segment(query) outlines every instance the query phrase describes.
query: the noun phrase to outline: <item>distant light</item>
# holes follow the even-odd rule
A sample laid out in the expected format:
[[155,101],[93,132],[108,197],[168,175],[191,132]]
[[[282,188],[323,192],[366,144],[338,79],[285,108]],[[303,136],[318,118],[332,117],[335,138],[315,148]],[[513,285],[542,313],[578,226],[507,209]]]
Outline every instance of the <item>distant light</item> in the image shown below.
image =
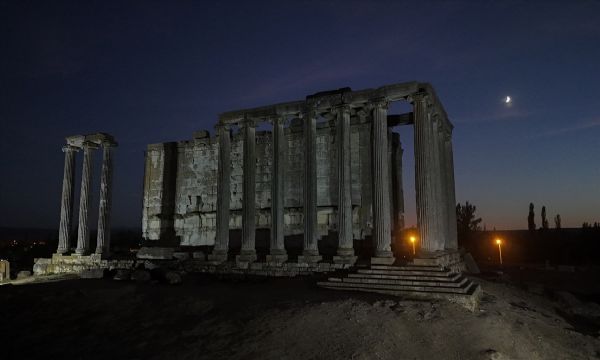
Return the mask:
[[510,96],[506,96],[505,100],[503,101],[507,104],[511,103],[512,100]]
[[411,236],[410,239],[410,241],[414,243],[416,239],[414,236]]
[[496,244],[499,244],[497,245],[501,244],[501,239],[496,239]]

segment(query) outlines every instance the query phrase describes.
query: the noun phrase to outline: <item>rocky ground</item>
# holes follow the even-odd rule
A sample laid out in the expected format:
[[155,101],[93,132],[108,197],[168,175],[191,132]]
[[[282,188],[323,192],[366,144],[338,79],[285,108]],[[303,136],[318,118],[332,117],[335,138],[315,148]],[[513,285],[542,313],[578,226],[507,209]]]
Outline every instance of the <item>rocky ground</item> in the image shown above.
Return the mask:
[[410,359],[600,359],[599,315],[598,305],[584,301],[568,293],[514,283],[503,277],[478,278],[485,293],[479,312],[471,313],[459,306],[444,302],[410,301],[378,295],[330,291],[316,288],[314,279],[217,279],[213,277],[187,275],[181,285],[170,285],[150,281],[140,282],[103,279],[76,280],[0,287],[0,359],[56,358],[71,359]]

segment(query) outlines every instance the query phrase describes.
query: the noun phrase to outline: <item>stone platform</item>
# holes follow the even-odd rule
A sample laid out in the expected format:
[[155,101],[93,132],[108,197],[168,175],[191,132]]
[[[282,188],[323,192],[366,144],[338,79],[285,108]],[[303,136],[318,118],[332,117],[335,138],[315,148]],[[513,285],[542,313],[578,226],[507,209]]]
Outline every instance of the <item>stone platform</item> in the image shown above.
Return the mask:
[[430,299],[444,299],[461,305],[472,311],[477,310],[481,294],[481,289],[479,285],[473,282],[462,274],[449,268],[437,265],[426,265],[413,263],[404,266],[386,265],[374,265],[364,268],[359,268],[346,274],[335,277],[330,277],[327,281],[319,282],[318,285],[324,288],[339,290],[373,292],[409,298]]
[[33,271],[34,275],[71,274],[81,274],[87,271],[101,270],[126,269],[132,269],[135,265],[135,259],[103,259],[101,255],[97,254],[85,255],[69,255],[53,254],[51,258],[36,258],[34,261]]

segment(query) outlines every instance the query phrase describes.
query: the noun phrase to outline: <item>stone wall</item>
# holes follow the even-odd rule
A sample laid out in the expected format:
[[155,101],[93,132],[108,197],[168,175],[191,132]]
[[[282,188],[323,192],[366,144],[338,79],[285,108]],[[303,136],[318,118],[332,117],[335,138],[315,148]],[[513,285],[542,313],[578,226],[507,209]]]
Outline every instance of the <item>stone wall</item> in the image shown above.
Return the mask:
[[[146,154],[142,227],[144,240],[168,240],[174,236],[178,245],[187,246],[214,245],[216,233],[216,207],[218,146],[216,138],[211,138],[206,130],[194,134],[193,140],[149,145]],[[351,131],[353,230],[355,239],[362,239],[371,234],[372,223],[371,130],[370,123],[353,117]],[[336,129],[329,120],[317,123],[317,167],[318,231],[321,236],[337,230],[337,172]],[[284,188],[284,235],[294,235],[303,234],[303,197],[304,143],[301,120],[295,119],[284,129],[287,140]],[[272,146],[271,131],[256,131],[256,229],[270,229]],[[237,132],[232,135],[231,150],[231,170],[230,229],[241,229],[243,186],[243,133]],[[395,147],[401,145],[394,133],[389,142]],[[391,189],[394,193],[402,189]]]

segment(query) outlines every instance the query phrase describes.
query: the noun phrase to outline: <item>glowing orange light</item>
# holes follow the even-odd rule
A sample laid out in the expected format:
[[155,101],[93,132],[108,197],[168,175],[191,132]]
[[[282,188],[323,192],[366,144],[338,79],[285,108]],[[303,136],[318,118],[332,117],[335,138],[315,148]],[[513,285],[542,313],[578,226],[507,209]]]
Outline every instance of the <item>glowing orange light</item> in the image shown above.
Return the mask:
[[501,265],[503,264],[502,255],[501,245],[502,243],[501,239],[497,238],[499,239],[496,239],[496,244],[498,245],[499,255],[499,260]]
[[412,244],[413,251],[413,255],[417,254],[416,253],[415,244],[416,239],[415,236],[410,236],[410,238],[409,238]]

